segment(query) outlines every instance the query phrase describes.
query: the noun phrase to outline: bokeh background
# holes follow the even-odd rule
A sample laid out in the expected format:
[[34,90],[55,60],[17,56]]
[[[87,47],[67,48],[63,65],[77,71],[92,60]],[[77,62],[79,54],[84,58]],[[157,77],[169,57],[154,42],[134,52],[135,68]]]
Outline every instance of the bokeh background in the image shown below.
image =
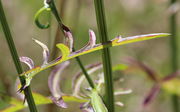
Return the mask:
[[[105,7],[109,38],[112,39],[118,35],[122,35],[122,37],[151,33],[159,33],[161,32],[166,33],[171,31],[169,25],[170,23],[169,18],[171,14],[169,0],[105,0]],[[51,58],[55,57],[59,52],[54,52],[54,41],[59,42],[63,42],[63,37],[59,30],[57,30],[57,23],[54,17],[48,13],[42,14],[40,19],[44,23],[50,20],[51,26],[49,29],[43,30],[39,29],[34,23],[34,16],[38,9],[40,9],[43,5],[43,0],[2,0],[6,14],[16,46],[19,56],[27,56],[32,58],[37,66],[42,64],[42,49],[32,41],[32,38],[38,39],[47,45],[52,53],[51,54]],[[120,75],[124,80],[123,82],[115,83],[115,88],[125,88],[134,90],[131,94],[118,97],[115,99],[121,101],[126,105],[123,107],[116,107],[116,112],[172,112],[172,108],[170,95],[162,90],[151,104],[146,107],[141,106],[143,101],[153,84],[147,77],[145,73],[141,72],[132,72],[128,73],[116,73],[116,75]],[[124,63],[124,58],[131,56],[136,59],[140,60],[150,66],[158,72],[160,77],[167,75],[171,72],[170,55],[171,57],[170,37],[155,39],[111,48],[112,62],[113,66],[117,64]],[[95,31],[98,43],[99,41],[93,0],[56,0],[56,5],[58,8],[63,21],[72,31],[75,39],[75,48],[78,49],[84,46],[88,41],[88,30],[91,29]],[[14,84],[17,77],[17,73],[14,65],[1,27],[0,28],[0,92],[5,93],[16,98],[16,92],[14,89]],[[48,76],[51,70],[51,68],[38,74],[32,81],[32,90],[47,96],[51,95],[50,94],[47,83]],[[73,58],[69,67],[65,71],[63,77],[62,87],[65,92],[71,93],[71,80],[73,75],[80,69],[75,60]],[[54,104],[38,106],[38,110],[41,112],[79,112],[79,104],[71,103],[68,109],[63,109],[59,108]],[[97,62],[101,62],[101,52],[99,51],[80,57],[85,65],[92,64]],[[177,29],[179,29],[180,20],[177,15]],[[28,112],[28,109],[25,109],[20,112]],[[0,107],[5,104],[1,101]],[[24,64],[24,70],[28,69]],[[177,30],[180,36],[180,30]]]

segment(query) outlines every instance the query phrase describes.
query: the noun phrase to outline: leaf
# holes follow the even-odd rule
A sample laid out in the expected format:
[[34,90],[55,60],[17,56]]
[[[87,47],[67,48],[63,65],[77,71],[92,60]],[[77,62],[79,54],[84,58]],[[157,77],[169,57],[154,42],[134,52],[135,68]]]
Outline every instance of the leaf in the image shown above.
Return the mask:
[[69,56],[70,52],[69,48],[63,44],[57,44],[56,46],[61,50],[62,56],[62,60],[67,60],[65,59]]
[[48,104],[52,103],[51,99],[44,96],[38,93],[33,92],[33,96],[35,100],[35,104],[37,105]]
[[24,108],[25,107],[21,101],[17,99],[7,96],[4,96],[7,98],[3,101],[6,102],[9,104],[10,104],[10,106],[2,110],[0,110],[0,112],[15,112]]
[[171,94],[175,94],[179,96],[180,96],[180,87],[179,89],[180,85],[180,79],[176,79],[178,78],[168,81],[162,83],[162,86],[164,90]]
[[66,43],[66,44],[69,48],[71,53],[72,51],[74,42],[72,34],[70,31],[67,31],[67,32],[64,30],[65,35],[66,39],[65,37]]
[[93,89],[91,92],[90,96],[91,98],[91,104],[93,108],[95,111],[96,112],[108,112],[108,111],[105,105],[102,100],[97,91]]
[[39,22],[39,18],[40,14],[44,12],[45,11],[50,11],[51,9],[46,6],[44,7],[43,7],[37,11],[36,15],[35,13],[35,19],[34,17],[35,23],[38,27],[42,29],[46,29],[50,27],[50,24],[49,23],[45,25],[44,25]]
[[73,96],[69,95],[70,96],[66,95],[63,95],[62,97],[65,102],[75,102],[82,103],[90,101],[88,99],[84,99]]
[[122,71],[127,69],[129,67],[127,65],[123,64],[119,64],[114,66],[113,66],[112,70],[115,71]]
[[69,64],[69,62],[67,61],[63,63],[56,66],[51,72],[48,78],[48,84],[50,91],[52,95],[52,96],[51,98],[56,105],[63,108],[67,108],[67,104],[63,101],[62,96],[63,92],[62,94],[60,86],[61,76],[63,71]]
[[[23,102],[17,99],[12,97],[6,96],[7,97],[8,97],[7,103],[11,105],[10,106],[2,110],[0,110],[0,112],[16,112],[23,109],[27,107],[28,106],[23,105]],[[53,102],[48,98],[42,95],[37,93],[33,93],[33,96],[35,100],[36,105],[49,104]]]
[[148,34],[142,35],[132,36],[124,38],[120,38],[119,40],[115,40],[111,43],[113,43],[112,46],[123,45],[125,44],[138,42],[142,41],[156,38],[169,36],[171,34],[165,33],[151,33],[153,34]]
[[28,65],[29,68],[32,69],[34,68],[34,63],[32,59],[31,58],[22,56],[22,57],[19,58],[21,62],[26,63],[24,64]]
[[[106,43],[93,45],[93,48],[89,47],[88,49],[84,49],[84,50],[81,49],[77,51],[70,53],[70,50],[66,45],[62,44],[57,44],[56,46],[61,50],[62,54],[62,56],[60,56],[46,65],[47,66],[43,66],[38,69],[34,69],[34,70],[32,69],[26,72],[26,73],[20,74],[22,75],[26,75],[28,80],[29,81],[26,85],[27,87],[30,83],[30,79],[38,73],[48,68],[56,65],[73,58],[86,54],[99,50],[103,49],[104,48],[115,46],[122,45],[130,43],[132,43],[140,41],[147,40],[160,37],[164,37],[170,35],[167,33],[154,33],[156,34],[139,35],[130,37],[122,38],[120,36]],[[32,74],[28,74],[27,76],[27,73],[31,73]],[[89,37],[92,38],[93,34],[92,36]],[[36,70],[38,71],[33,71]],[[94,40],[93,38],[92,40]]]
[[49,54],[49,50],[47,46],[41,42],[35,39],[33,39],[41,48],[42,46],[43,52],[43,62],[42,66],[46,65],[47,63],[48,65]]

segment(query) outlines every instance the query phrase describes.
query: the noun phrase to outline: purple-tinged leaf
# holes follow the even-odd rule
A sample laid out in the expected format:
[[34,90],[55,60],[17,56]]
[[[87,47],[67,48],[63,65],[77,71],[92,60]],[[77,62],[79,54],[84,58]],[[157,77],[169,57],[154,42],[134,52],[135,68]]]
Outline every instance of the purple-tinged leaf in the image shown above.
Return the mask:
[[180,70],[179,70],[175,72],[171,74],[170,74],[162,79],[163,83],[165,81],[167,81],[171,80],[175,78],[179,75],[180,75]]
[[63,108],[67,108],[67,105],[62,98],[63,97],[51,97],[51,100],[59,107]]
[[[69,48],[66,45],[62,44],[57,44],[56,46],[61,50],[62,54],[62,55],[57,58],[46,65],[40,67],[36,69],[32,69],[24,73],[20,74],[22,76],[27,76],[26,78],[29,82],[25,85],[28,86],[29,85],[32,78],[38,73],[50,67],[54,66],[70,59],[72,59],[79,56],[100,50],[104,48],[112,47],[126,44],[131,43],[147,40],[155,38],[163,37],[171,35],[167,33],[156,33],[154,34],[139,35],[130,37],[123,38],[119,37],[113,40],[114,41],[109,41],[105,43],[103,43],[95,44],[93,48],[85,47],[79,50],[75,51],[71,53],[70,52]],[[65,27],[65,31],[67,32],[68,30],[69,29]],[[31,74],[28,74],[29,73]]]
[[96,36],[94,32],[92,31],[94,30],[89,30],[89,41],[84,47],[77,51],[75,52],[78,53],[88,50],[92,48],[96,45]]
[[127,61],[131,64],[136,66],[143,70],[148,76],[150,79],[156,82],[160,81],[159,80],[157,76],[157,73],[151,68],[143,63],[132,58],[128,58]]
[[33,39],[35,42],[43,48],[43,62],[42,66],[43,66],[47,64],[48,64],[49,54],[49,50],[47,46],[41,42],[35,39]]
[[56,105],[62,107],[62,108],[66,108],[67,106],[63,100],[62,97],[63,93],[61,92],[60,85],[59,86],[60,82],[61,78],[60,78],[63,71],[69,64],[69,62],[67,61],[61,64],[56,66],[55,69],[53,69],[48,79],[48,84],[50,91],[52,95],[52,98],[51,98]]
[[144,102],[143,103],[144,106],[146,106],[152,102],[152,101],[156,96],[159,92],[161,87],[161,85],[159,84],[155,84],[152,88],[148,94],[145,98]]
[[73,37],[71,32],[70,31],[66,32],[65,30],[65,36],[67,37],[66,40],[66,45],[69,47],[70,51],[71,52],[72,52],[73,46]]
[[89,30],[89,38],[90,36],[89,43],[89,47],[92,48],[95,46],[96,42],[96,36],[93,30]]
[[87,103],[84,103],[80,105],[80,110],[81,108],[82,112],[95,112],[91,105],[90,106],[90,102],[85,102]]
[[151,33],[153,34],[149,34],[139,35],[133,36],[122,38],[120,38],[121,40],[118,39],[117,43],[125,42],[126,43],[132,43],[145,40],[151,39],[159,37],[167,36],[170,34],[166,33]]
[[19,58],[21,62],[22,62],[28,65],[29,68],[32,69],[34,68],[34,63],[32,59],[31,58],[22,56],[22,57]]
[[91,107],[85,107],[87,108],[83,108],[82,111],[83,112],[95,112],[93,108]]

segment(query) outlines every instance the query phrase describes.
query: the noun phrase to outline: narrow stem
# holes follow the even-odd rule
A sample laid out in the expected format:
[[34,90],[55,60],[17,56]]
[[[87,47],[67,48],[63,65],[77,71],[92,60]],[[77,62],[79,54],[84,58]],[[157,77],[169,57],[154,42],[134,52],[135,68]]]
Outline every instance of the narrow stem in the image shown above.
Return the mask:
[[[79,65],[86,78],[88,82],[91,87],[91,88],[95,88],[94,84],[92,80],[84,67],[82,62],[79,57],[77,57],[75,58]],[[75,48],[72,49],[75,51]]]
[[[88,82],[92,89],[93,88],[95,87],[93,82],[86,70],[82,63],[82,62],[79,57],[76,57],[76,60],[80,67]],[[63,29],[65,28],[63,28],[64,26],[61,19],[59,15],[56,7],[53,0],[52,1],[50,4],[51,9],[53,13],[56,18],[57,22],[58,21],[60,28],[64,35],[64,33]],[[72,49],[75,51],[75,48]]]
[[[12,57],[16,68],[18,74],[21,74],[23,71],[20,63],[18,54],[17,53],[13,39],[8,25],[5,15],[2,4],[1,0],[0,1],[0,21],[2,25],[3,30],[5,35],[5,37],[7,41],[11,54]],[[30,87],[27,87],[24,91],[25,97],[27,100],[29,108],[31,112],[37,112],[36,106],[32,95]],[[22,77],[19,76],[22,86],[23,85],[25,84],[25,79],[26,78]]]
[[57,9],[55,5],[54,0],[52,0],[49,5],[50,5],[50,7],[52,11],[52,12],[54,15],[59,25],[62,32],[64,33],[63,28],[63,24],[61,19],[58,13]]
[[[170,40],[171,52],[171,60],[172,72],[178,71],[177,70],[179,65],[178,64],[179,57],[178,54],[178,41],[177,32],[177,28],[176,23],[177,25],[176,18],[176,13],[173,13],[170,17],[170,28],[171,36]],[[174,112],[180,112],[179,103],[179,97],[176,95],[172,95],[172,100],[173,108]],[[171,5],[173,4],[178,1],[176,0],[171,0],[170,6]]]
[[[91,88],[95,88],[94,84],[92,80],[88,74],[84,66],[83,65],[83,64],[79,57],[78,57],[76,58],[75,58],[79,65],[82,70],[82,71],[84,74],[88,82],[91,87]],[[83,1],[79,0],[76,2],[78,3],[76,9],[75,13],[76,11],[76,19],[75,17],[76,22],[74,23],[74,27],[76,31],[77,29],[79,20],[80,10],[82,3],[81,2]],[[73,48],[73,51],[75,51],[75,48]]]
[[[112,74],[111,59],[110,52],[109,48],[104,48],[102,51],[103,67],[104,71],[105,83],[105,92],[106,90],[105,97],[105,103],[109,111],[110,112],[114,112],[114,94],[113,94],[114,92],[113,87]],[[99,32],[100,40],[103,44],[104,43],[108,41],[107,26],[106,27],[105,13],[103,0],[94,0],[94,2],[96,14],[97,23]]]

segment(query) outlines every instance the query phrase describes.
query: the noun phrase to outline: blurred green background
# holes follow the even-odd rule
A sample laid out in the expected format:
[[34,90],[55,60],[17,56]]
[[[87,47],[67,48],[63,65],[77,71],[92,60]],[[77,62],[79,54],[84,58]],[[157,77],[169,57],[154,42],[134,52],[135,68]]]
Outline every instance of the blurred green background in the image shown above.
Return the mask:
[[[122,35],[122,37],[151,33],[164,33],[169,32],[169,18],[170,14],[169,9],[169,0],[105,0],[106,17],[109,39],[112,39],[118,35]],[[43,1],[27,0],[2,0],[6,14],[17,49],[20,56],[27,56],[33,59],[36,65],[41,65],[42,61],[42,49],[31,40],[34,38],[39,40],[47,45],[52,53],[54,44],[54,42],[57,31],[57,23],[54,17],[49,15],[48,13],[41,14],[41,21],[45,23],[50,20],[51,24],[50,29],[42,30],[38,28],[34,23],[34,16],[37,10],[43,6]],[[133,72],[124,74],[120,73],[117,75],[122,75],[124,82],[119,83],[115,83],[115,88],[126,88],[134,90],[130,95],[123,95],[115,99],[125,103],[125,107],[116,107],[116,112],[138,112],[171,112],[172,108],[169,93],[161,92],[152,103],[145,108],[142,105],[143,100],[152,86],[153,84],[146,76],[143,72]],[[171,73],[170,58],[170,46],[169,37],[162,38],[126,45],[111,48],[112,62],[113,65],[124,63],[124,58],[130,56],[139,60],[140,60],[150,66],[163,76],[167,75]],[[95,31],[97,38],[97,42],[99,42],[93,0],[56,0],[56,5],[59,9],[60,14],[63,18],[63,22],[72,30],[75,40],[75,48],[78,49],[84,46],[88,41],[88,30],[91,29]],[[14,91],[14,85],[17,75],[3,32],[0,26],[0,88],[0,92],[16,97],[16,91]],[[51,69],[42,72],[33,79],[31,89],[48,97],[50,94],[47,83],[48,76]],[[80,69],[74,58],[71,62],[70,67],[64,72],[63,83],[62,87],[64,91],[71,93],[71,77]],[[78,112],[79,105],[75,104],[69,104],[70,108],[66,109],[59,108],[54,104],[48,105],[38,106],[38,110],[41,112]],[[85,65],[92,64],[101,61],[101,52],[99,51],[80,57]],[[58,37],[62,43],[64,37],[60,34]],[[177,16],[177,25],[179,29],[180,20]],[[26,109],[20,112],[28,112],[28,109]],[[28,70],[26,66],[23,66],[24,70]],[[180,30],[178,30],[178,35],[180,35]]]

